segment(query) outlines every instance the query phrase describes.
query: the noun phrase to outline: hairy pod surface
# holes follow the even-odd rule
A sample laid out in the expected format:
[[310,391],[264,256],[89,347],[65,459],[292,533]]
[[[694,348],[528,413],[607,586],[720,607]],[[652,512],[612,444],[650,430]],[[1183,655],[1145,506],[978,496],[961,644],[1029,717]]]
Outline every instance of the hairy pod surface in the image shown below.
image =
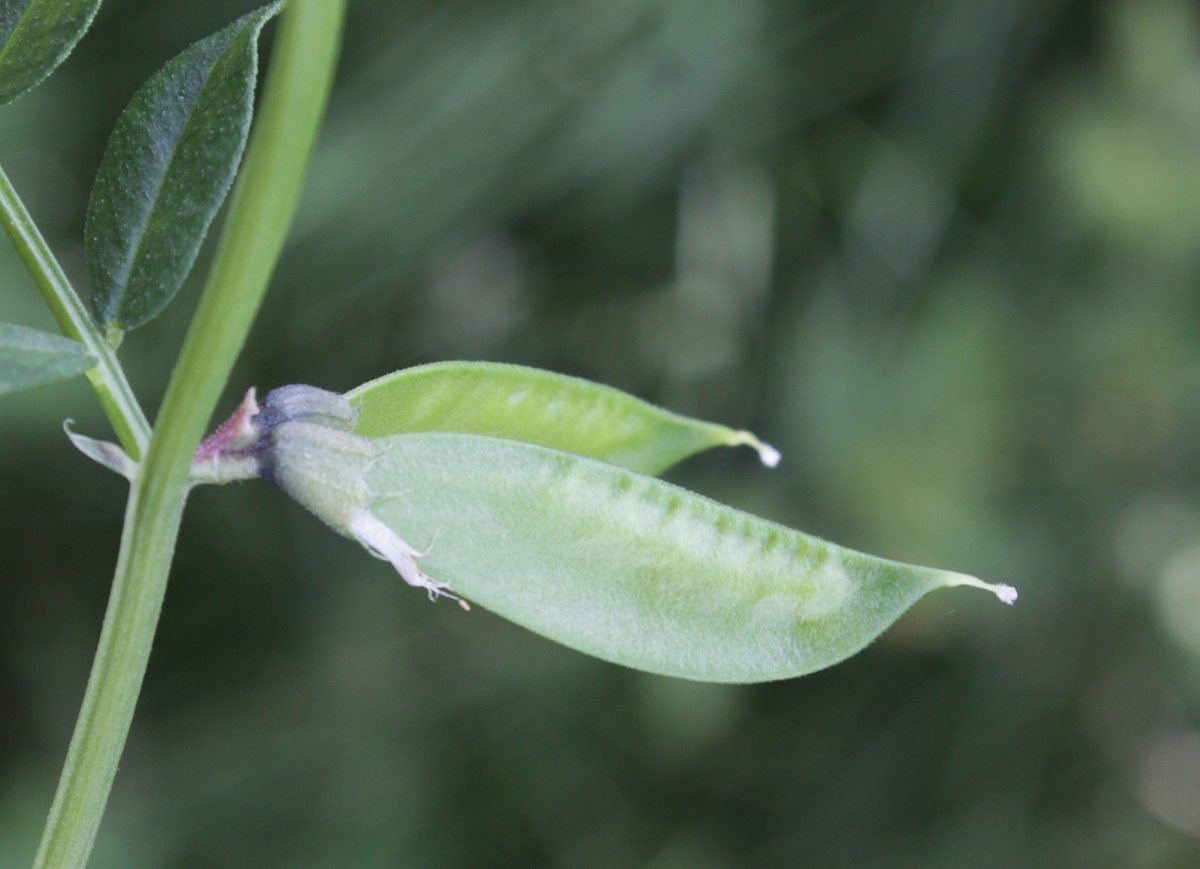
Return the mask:
[[856,552],[715,502],[670,484],[603,462],[529,444],[466,434],[407,434],[373,440],[379,456],[366,478],[374,491],[406,490],[404,495],[373,501],[370,512],[407,539],[439,539],[426,561],[431,572],[471,600],[545,636],[601,658],[648,671],[705,681],[756,682],[797,676],[829,666],[862,649],[919,598],[937,588],[962,584],[982,586],[1004,598],[1012,589],[989,586],[964,575],[902,564]]

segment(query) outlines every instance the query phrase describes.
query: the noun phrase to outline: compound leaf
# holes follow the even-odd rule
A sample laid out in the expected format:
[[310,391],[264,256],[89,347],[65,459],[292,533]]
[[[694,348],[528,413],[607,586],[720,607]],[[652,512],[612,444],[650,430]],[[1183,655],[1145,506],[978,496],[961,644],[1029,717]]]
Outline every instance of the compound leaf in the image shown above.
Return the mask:
[[94,366],[97,361],[88,354],[83,345],[69,339],[33,329],[0,322],[0,393],[32,387],[75,376]]
[[0,105],[10,102],[42,81],[65,59],[88,28],[100,5],[101,0],[0,0]]
[[755,447],[766,464],[774,466],[780,455],[750,433],[677,415],[615,389],[581,379],[523,366],[474,362],[446,362],[406,369],[364,384],[345,395],[360,410],[355,433],[368,437],[427,431],[480,434],[540,445],[602,460],[647,474],[656,474],[692,454],[715,446],[744,444]]
[[129,330],[155,317],[175,295],[191,268],[210,223],[233,181],[248,136],[257,70],[257,37],[265,22],[280,10],[280,2],[250,13],[219,32],[196,43],[169,62],[140,89],[119,118],[101,162],[87,211],[86,248],[93,313],[100,324],[109,329]]

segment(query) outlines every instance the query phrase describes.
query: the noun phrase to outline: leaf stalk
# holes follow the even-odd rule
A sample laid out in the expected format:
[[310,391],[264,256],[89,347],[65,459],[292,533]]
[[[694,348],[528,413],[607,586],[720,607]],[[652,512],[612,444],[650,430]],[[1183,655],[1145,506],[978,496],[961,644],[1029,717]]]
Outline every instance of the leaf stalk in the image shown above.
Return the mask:
[[117,359],[115,350],[100,332],[6,175],[0,167],[0,222],[50,310],[62,334],[84,345],[97,362],[86,374],[123,448],[136,462],[144,456],[151,437],[150,426]]

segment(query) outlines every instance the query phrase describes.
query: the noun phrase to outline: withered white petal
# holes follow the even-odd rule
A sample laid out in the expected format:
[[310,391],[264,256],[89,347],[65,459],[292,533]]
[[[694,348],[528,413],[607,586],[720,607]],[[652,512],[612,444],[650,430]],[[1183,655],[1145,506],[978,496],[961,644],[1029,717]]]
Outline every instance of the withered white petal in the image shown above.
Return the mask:
[[362,510],[351,518],[347,530],[374,556],[390,562],[407,584],[414,587],[426,589],[431,600],[444,596],[454,599],[465,609],[470,609],[468,604],[450,591],[448,585],[431,578],[418,567],[416,560],[421,554],[367,510]]

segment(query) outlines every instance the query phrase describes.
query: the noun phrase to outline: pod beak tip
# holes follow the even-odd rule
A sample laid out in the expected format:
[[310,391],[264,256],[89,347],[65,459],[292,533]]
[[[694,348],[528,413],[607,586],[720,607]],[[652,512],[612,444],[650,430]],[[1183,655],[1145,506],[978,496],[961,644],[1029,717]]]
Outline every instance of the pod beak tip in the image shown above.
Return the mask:
[[1006,584],[997,584],[987,583],[975,577],[964,574],[954,573],[946,573],[944,584],[951,587],[960,586],[967,586],[977,588],[991,592],[1002,602],[1012,606],[1018,598],[1018,591],[1013,587]]
[[1004,584],[999,584],[995,586],[994,591],[999,600],[1009,605],[1013,605],[1018,597],[1018,592],[1014,587]]

